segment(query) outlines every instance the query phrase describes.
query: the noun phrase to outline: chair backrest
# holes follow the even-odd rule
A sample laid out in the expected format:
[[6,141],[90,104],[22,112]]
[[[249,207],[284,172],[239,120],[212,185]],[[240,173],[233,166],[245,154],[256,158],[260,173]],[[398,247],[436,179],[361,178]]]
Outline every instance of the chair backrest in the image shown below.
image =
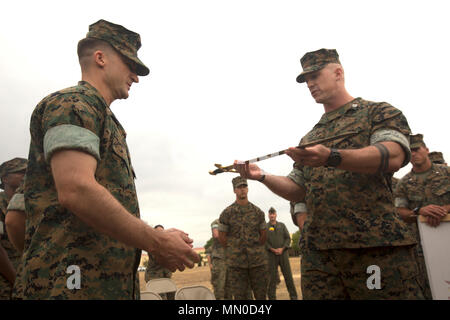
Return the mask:
[[149,280],[146,284],[146,291],[149,291],[157,293],[161,295],[163,293],[175,292],[178,290],[174,281],[168,278],[159,278],[157,279],[153,279]]
[[142,300],[163,300],[161,296],[157,293],[149,291],[145,291],[140,293],[141,299]]
[[200,285],[197,285],[193,286],[188,286],[178,289],[175,295],[175,300],[214,300],[216,299],[214,293],[207,287]]

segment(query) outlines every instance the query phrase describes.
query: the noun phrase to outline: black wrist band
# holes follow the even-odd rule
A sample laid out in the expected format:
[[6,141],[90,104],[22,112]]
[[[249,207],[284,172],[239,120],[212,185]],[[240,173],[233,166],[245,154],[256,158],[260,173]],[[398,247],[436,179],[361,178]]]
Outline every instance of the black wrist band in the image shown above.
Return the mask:
[[263,174],[260,179],[258,179],[259,182],[263,182],[265,180],[265,176],[267,175]]
[[380,152],[380,156],[381,158],[379,167],[377,171],[377,174],[382,174],[386,173],[389,167],[389,160],[390,156],[389,151],[384,145],[380,143],[373,144],[378,150]]

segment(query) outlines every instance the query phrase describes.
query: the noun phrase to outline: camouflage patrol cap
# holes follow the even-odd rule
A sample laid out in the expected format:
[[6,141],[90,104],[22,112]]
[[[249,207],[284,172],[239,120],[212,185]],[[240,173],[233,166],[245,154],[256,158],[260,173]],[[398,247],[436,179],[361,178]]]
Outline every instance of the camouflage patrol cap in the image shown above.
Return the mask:
[[417,134],[415,135],[410,135],[410,147],[411,149],[415,149],[420,147],[422,146],[426,146],[423,140],[423,135],[421,134]]
[[306,53],[300,60],[301,64],[303,68],[303,72],[297,77],[296,81],[300,83],[306,82],[305,81],[304,75],[310,73],[317,71],[323,68],[330,63],[336,63],[340,64],[338,52],[334,49],[321,49],[316,51]]
[[442,152],[439,152],[436,151],[429,153],[428,156],[431,162],[437,164],[444,164],[446,163],[444,158]]
[[140,35],[123,27],[123,26],[111,23],[102,19],[89,26],[89,31],[86,36],[86,38],[96,38],[107,42],[126,58],[136,63],[136,73],[140,76],[145,76],[149,74],[149,70],[137,56],[137,52],[141,46]]
[[232,179],[233,188],[236,188],[242,185],[244,185],[248,186],[247,181],[246,179],[240,176],[236,177]]
[[276,213],[276,210],[272,207],[271,206],[268,212],[271,213]]
[[[7,174],[14,173],[26,170],[27,166],[27,159],[21,158],[15,158],[1,164],[0,167],[0,178],[4,178]],[[2,182],[0,182],[0,188],[4,190],[4,186]]]

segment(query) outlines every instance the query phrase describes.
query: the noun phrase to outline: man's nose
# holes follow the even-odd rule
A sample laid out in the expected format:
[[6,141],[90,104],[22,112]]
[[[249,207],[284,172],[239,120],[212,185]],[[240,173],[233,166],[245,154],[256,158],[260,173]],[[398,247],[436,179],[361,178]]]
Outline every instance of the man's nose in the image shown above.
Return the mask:
[[136,73],[132,73],[132,80],[136,83],[140,82],[139,81],[139,78]]

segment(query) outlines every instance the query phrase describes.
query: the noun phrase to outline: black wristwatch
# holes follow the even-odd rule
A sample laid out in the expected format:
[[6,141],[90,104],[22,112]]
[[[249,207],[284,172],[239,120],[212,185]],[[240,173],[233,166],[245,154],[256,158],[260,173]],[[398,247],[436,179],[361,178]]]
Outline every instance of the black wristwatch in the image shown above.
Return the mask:
[[419,210],[420,212],[421,207],[417,207],[412,210],[414,214],[415,215],[419,215]]
[[342,160],[340,152],[337,149],[331,148],[331,151],[326,163],[325,166],[330,167],[338,167]]

